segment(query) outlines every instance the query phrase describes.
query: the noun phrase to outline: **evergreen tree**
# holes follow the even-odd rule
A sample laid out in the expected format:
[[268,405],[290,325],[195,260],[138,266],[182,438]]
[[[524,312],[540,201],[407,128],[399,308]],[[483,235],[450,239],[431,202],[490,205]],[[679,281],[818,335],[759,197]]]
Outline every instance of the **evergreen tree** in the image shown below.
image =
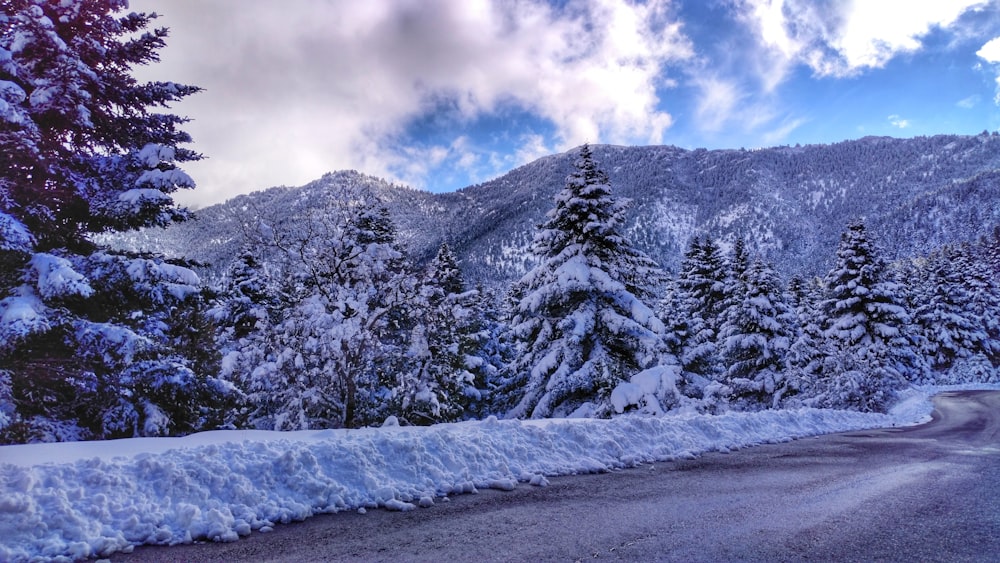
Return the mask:
[[971,316],[972,299],[962,281],[962,273],[973,267],[965,259],[966,253],[946,248],[928,257],[923,266],[923,275],[910,282],[915,285],[920,284],[921,290],[914,302],[914,321],[921,334],[922,352],[935,370],[946,371],[958,360],[965,359],[971,355],[985,351],[988,335],[982,323]]
[[258,330],[266,330],[270,325],[271,318],[276,312],[278,304],[274,291],[257,255],[250,248],[246,248],[232,264],[221,284],[221,296],[213,314],[226,334],[222,338],[227,341],[241,339]]
[[970,247],[963,247],[956,257],[955,269],[961,273],[959,280],[963,287],[963,292],[969,299],[967,313],[969,317],[978,321],[977,325],[986,333],[987,337],[981,344],[981,350],[995,367],[1000,365],[1000,280],[997,276],[997,262],[994,255],[1000,255],[996,238],[986,245],[980,245],[977,250]]
[[910,317],[902,303],[903,289],[889,278],[885,264],[876,246],[870,238],[863,222],[857,221],[848,225],[837,253],[837,263],[826,278],[827,295],[820,306],[823,317],[823,334],[833,351],[825,360],[822,403],[826,406],[843,407],[867,411],[883,411],[907,379],[923,378],[925,365],[914,347],[909,332]]
[[776,272],[762,260],[756,259],[741,275],[742,298],[729,307],[719,335],[726,370],[724,380],[733,390],[733,398],[747,406],[777,407],[783,397],[795,388],[788,377],[786,357],[795,335],[795,313],[785,300]]
[[708,236],[701,238],[697,237],[693,238],[682,262],[677,281],[678,285],[693,301],[695,308],[708,325],[708,329],[716,333],[721,322],[723,313],[727,300],[726,285],[731,278],[729,268],[717,243]]
[[185,120],[175,115],[151,111],[195,93],[198,88],[165,82],[139,84],[131,74],[133,67],[156,61],[167,30],[144,31],[155,16],[133,13],[117,16],[127,6],[123,0],[45,2],[10,0],[0,15],[0,153],[6,158],[0,172],[0,365],[4,366],[14,411],[2,440],[15,441],[187,433],[206,420],[202,407],[206,395],[220,390],[206,372],[214,369],[211,354],[191,354],[199,338],[179,325],[204,322],[200,282],[191,270],[152,256],[112,254],[92,242],[95,233],[166,225],[189,216],[174,204],[170,193],[195,184],[178,166],[201,157],[181,145],[191,140],[180,128]]
[[455,256],[447,244],[443,242],[436,257],[429,265],[419,288],[420,301],[416,308],[416,318],[407,355],[408,364],[399,370],[393,391],[393,413],[408,423],[421,424],[456,421],[473,416],[475,406],[483,404],[483,395],[492,367],[483,354],[488,336],[480,312],[476,308],[480,303],[478,290],[467,291]]
[[[255,249],[248,245],[231,266],[218,285],[217,296],[209,315],[216,327],[216,347],[223,355],[219,377],[229,382],[246,380],[238,371],[259,365],[265,361],[265,343],[289,303],[281,299],[275,283]],[[233,386],[232,404],[228,405],[225,423],[242,428],[250,423],[248,418],[253,407],[240,387]]]
[[823,360],[828,350],[821,325],[820,302],[825,291],[820,278],[813,278],[807,282],[796,276],[789,282],[788,291],[789,302],[795,313],[797,330],[788,352],[787,361],[790,373],[789,380],[792,387],[801,391],[803,395],[813,395],[823,391],[813,389],[824,376],[822,372]]
[[682,262],[679,274],[675,282],[677,308],[675,313],[686,318],[686,329],[680,340],[680,363],[685,372],[713,380],[721,377],[721,366],[717,343],[719,326],[727,303],[726,288],[729,277],[725,262],[716,243],[709,237],[702,238],[694,237],[691,242]]
[[518,346],[518,359],[509,368],[507,385],[519,398],[507,416],[539,418],[571,415],[581,407],[590,414],[609,415],[609,393],[618,383],[657,361],[662,351],[660,336],[662,325],[642,300],[649,298],[661,274],[655,262],[629,244],[619,231],[628,203],[612,196],[607,177],[598,167],[588,146],[584,146],[564,189],[555,197],[555,204],[535,238],[533,250],[539,264],[518,282],[511,294],[517,297],[513,307],[512,332]]
[[[723,310],[727,308],[732,304],[742,302],[747,290],[746,283],[748,272],[751,266],[751,258],[744,239],[740,238],[735,241],[731,254],[725,261],[726,265],[725,271],[726,277],[725,281]],[[723,321],[728,313],[722,313]]]

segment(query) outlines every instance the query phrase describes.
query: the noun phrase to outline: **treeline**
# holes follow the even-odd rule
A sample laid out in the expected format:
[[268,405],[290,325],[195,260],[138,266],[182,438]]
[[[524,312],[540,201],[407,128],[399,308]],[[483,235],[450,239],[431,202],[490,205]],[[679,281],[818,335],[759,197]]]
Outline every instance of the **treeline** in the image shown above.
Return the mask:
[[[680,409],[710,412],[807,406],[883,411],[906,384],[994,381],[1000,357],[1000,291],[995,280],[1000,264],[998,237],[942,248],[922,257],[887,265],[863,221],[852,222],[844,231],[834,266],[823,278],[783,280],[771,265],[738,242],[727,249],[707,235],[692,238],[676,275],[670,276],[620,234],[628,203],[615,196],[586,146],[575,170],[534,238],[534,269],[501,296],[467,285],[448,243],[425,268],[417,268],[400,245],[389,212],[368,187],[344,185],[304,218],[270,221],[267,209],[248,207],[241,220],[245,249],[216,287],[202,287],[191,270],[148,257],[93,254],[85,260],[35,255],[22,275],[21,295],[30,290],[48,302],[102,310],[101,338],[67,337],[66,329],[38,331],[16,342],[21,346],[7,356],[0,394],[4,442],[180,434],[211,428],[305,429],[374,426],[391,417],[403,424],[427,424],[485,417],[611,416],[632,411],[656,414]],[[75,269],[91,272],[103,262],[102,278],[88,278],[101,291],[74,291]]]
[[408,255],[386,206],[366,183],[343,182],[299,217],[247,203],[235,219],[245,249],[217,283],[203,284],[189,264],[154,255],[112,250],[95,242],[103,234],[167,225],[191,217],[172,201],[172,192],[195,185],[179,166],[201,157],[185,147],[184,118],[156,110],[198,91],[196,87],[163,82],[140,84],[129,74],[134,66],[155,61],[167,30],[146,29],[156,16],[128,13],[120,0],[44,2],[16,0],[0,18],[0,149],[8,159],[0,171],[0,443],[175,435],[216,428],[305,429],[448,422],[494,415],[512,417],[609,416],[634,411],[656,414],[680,409],[707,412],[807,406],[883,411],[902,387],[911,383],[993,381],[1000,358],[999,236],[939,249],[917,259],[889,264],[861,220],[846,226],[832,270],[818,279],[783,281],[773,266],[739,241],[727,248],[706,235],[692,239],[674,276],[637,248],[623,227],[630,203],[614,195],[609,180],[586,145],[534,237],[528,272],[501,294],[468,285],[448,243],[422,268]]

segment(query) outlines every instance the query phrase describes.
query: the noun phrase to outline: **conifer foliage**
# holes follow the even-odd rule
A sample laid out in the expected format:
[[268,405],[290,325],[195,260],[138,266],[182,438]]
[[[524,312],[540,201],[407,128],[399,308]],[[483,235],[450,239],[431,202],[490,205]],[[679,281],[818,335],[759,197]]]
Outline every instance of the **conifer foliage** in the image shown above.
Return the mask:
[[[742,284],[738,277],[728,276],[728,268],[717,243],[709,237],[696,237],[692,238],[681,265],[681,269],[675,281],[675,308],[668,310],[665,314],[685,319],[685,330],[679,334],[680,342],[679,358],[685,371],[691,374],[712,379],[718,379],[721,365],[718,355],[718,332],[728,300],[727,290],[737,294],[736,286]],[[736,285],[727,282],[727,278],[738,281]]]
[[480,308],[482,304],[478,290],[467,290],[456,258],[447,243],[442,243],[436,256],[428,266],[419,286],[406,364],[398,371],[392,390],[392,413],[409,424],[425,424],[456,421],[474,416],[483,404],[486,382],[491,378],[493,367],[483,353],[490,336]]
[[512,335],[518,344],[516,361],[510,365],[506,389],[516,399],[507,416],[538,418],[569,415],[581,407],[590,414],[609,414],[609,395],[616,385],[659,359],[662,350],[661,339],[662,325],[643,300],[652,296],[652,284],[662,277],[656,264],[628,242],[620,231],[628,202],[612,196],[607,176],[600,170],[589,147],[584,145],[574,169],[536,236],[532,247],[539,264],[522,278],[513,289]]
[[200,281],[191,269],[155,256],[118,255],[91,243],[93,233],[168,224],[189,216],[174,204],[170,193],[195,185],[178,165],[201,157],[181,145],[191,140],[180,128],[185,118],[153,110],[197,92],[196,87],[164,82],[139,84],[131,74],[135,66],[154,62],[167,34],[165,29],[145,30],[155,16],[133,13],[119,15],[128,5],[124,0],[6,0],[0,13],[0,152],[5,159],[0,171],[0,367],[7,390],[0,390],[0,439],[14,441],[184,433],[206,425],[210,414],[194,406],[216,391],[208,374],[214,370],[212,353],[189,327],[202,324],[205,300]]
[[819,405],[871,411],[883,411],[906,380],[920,378],[924,364],[916,350],[910,329],[910,316],[904,305],[902,287],[891,279],[884,260],[862,221],[853,221],[843,234],[835,265],[825,279],[826,295],[820,304],[823,334],[829,345],[829,352],[824,360],[826,377]]
[[756,259],[740,275],[743,292],[737,293],[720,328],[720,342],[726,367],[725,380],[732,389],[736,400],[747,406],[777,407],[783,397],[795,388],[787,373],[787,356],[795,335],[797,320],[793,309],[788,305],[775,271],[761,259]]

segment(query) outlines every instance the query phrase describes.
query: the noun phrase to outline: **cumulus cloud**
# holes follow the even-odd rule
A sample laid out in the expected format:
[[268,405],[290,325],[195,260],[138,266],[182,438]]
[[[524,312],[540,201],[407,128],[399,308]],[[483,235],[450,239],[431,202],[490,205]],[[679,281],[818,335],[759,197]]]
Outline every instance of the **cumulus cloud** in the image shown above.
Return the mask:
[[855,75],[868,69],[881,68],[899,54],[916,51],[923,46],[922,39],[935,28],[948,28],[966,12],[985,6],[989,2],[982,0],[884,0],[876,1],[858,0],[839,2],[817,2],[810,0],[737,0],[737,7],[741,18],[750,25],[773,59],[768,80],[774,84],[778,83],[793,64],[805,64],[818,76],[845,77]]
[[997,105],[1000,105],[1000,37],[996,37],[984,44],[977,52],[977,56],[983,59],[992,66],[997,75],[995,79],[997,86],[994,101]]
[[[161,22],[173,29],[161,63],[143,71],[146,78],[167,79],[201,85],[206,91],[185,101],[176,111],[196,119],[188,128],[210,160],[189,167],[199,181],[201,195],[216,201],[235,193],[282,183],[303,183],[331,169],[354,168],[421,185],[432,168],[450,157],[469,168],[478,160],[469,141],[445,141],[429,147],[402,147],[400,141],[415,120],[446,110],[448,119],[471,121],[512,106],[549,124],[559,149],[585,142],[660,142],[673,117],[658,107],[657,89],[664,87],[663,68],[692,56],[692,48],[666,0],[633,3],[616,0],[581,0],[556,7],[542,0],[368,0],[359,3],[306,0],[280,4],[263,0],[223,1],[135,0],[133,9],[163,12]],[[528,136],[522,154],[535,154],[545,143]]]
[[990,63],[1000,63],[1000,36],[989,41],[978,50],[976,55]]
[[892,126],[901,129],[907,128],[910,124],[909,120],[902,118],[898,114],[894,114],[887,117],[888,120]]

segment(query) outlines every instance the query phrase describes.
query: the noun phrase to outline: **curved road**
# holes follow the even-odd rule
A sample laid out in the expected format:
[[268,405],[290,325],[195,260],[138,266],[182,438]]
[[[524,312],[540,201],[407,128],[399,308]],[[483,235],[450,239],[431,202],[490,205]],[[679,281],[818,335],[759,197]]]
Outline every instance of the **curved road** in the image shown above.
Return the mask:
[[262,534],[257,532],[235,543],[142,548],[111,558],[120,561],[570,561],[593,559],[639,561],[985,561],[1000,561],[1000,392],[952,392],[936,396],[934,420],[922,426],[838,434],[746,449],[728,454],[707,454],[696,460],[665,463],[606,474],[553,478],[547,488],[521,486],[511,492],[485,491],[408,513],[376,511],[318,516]]

